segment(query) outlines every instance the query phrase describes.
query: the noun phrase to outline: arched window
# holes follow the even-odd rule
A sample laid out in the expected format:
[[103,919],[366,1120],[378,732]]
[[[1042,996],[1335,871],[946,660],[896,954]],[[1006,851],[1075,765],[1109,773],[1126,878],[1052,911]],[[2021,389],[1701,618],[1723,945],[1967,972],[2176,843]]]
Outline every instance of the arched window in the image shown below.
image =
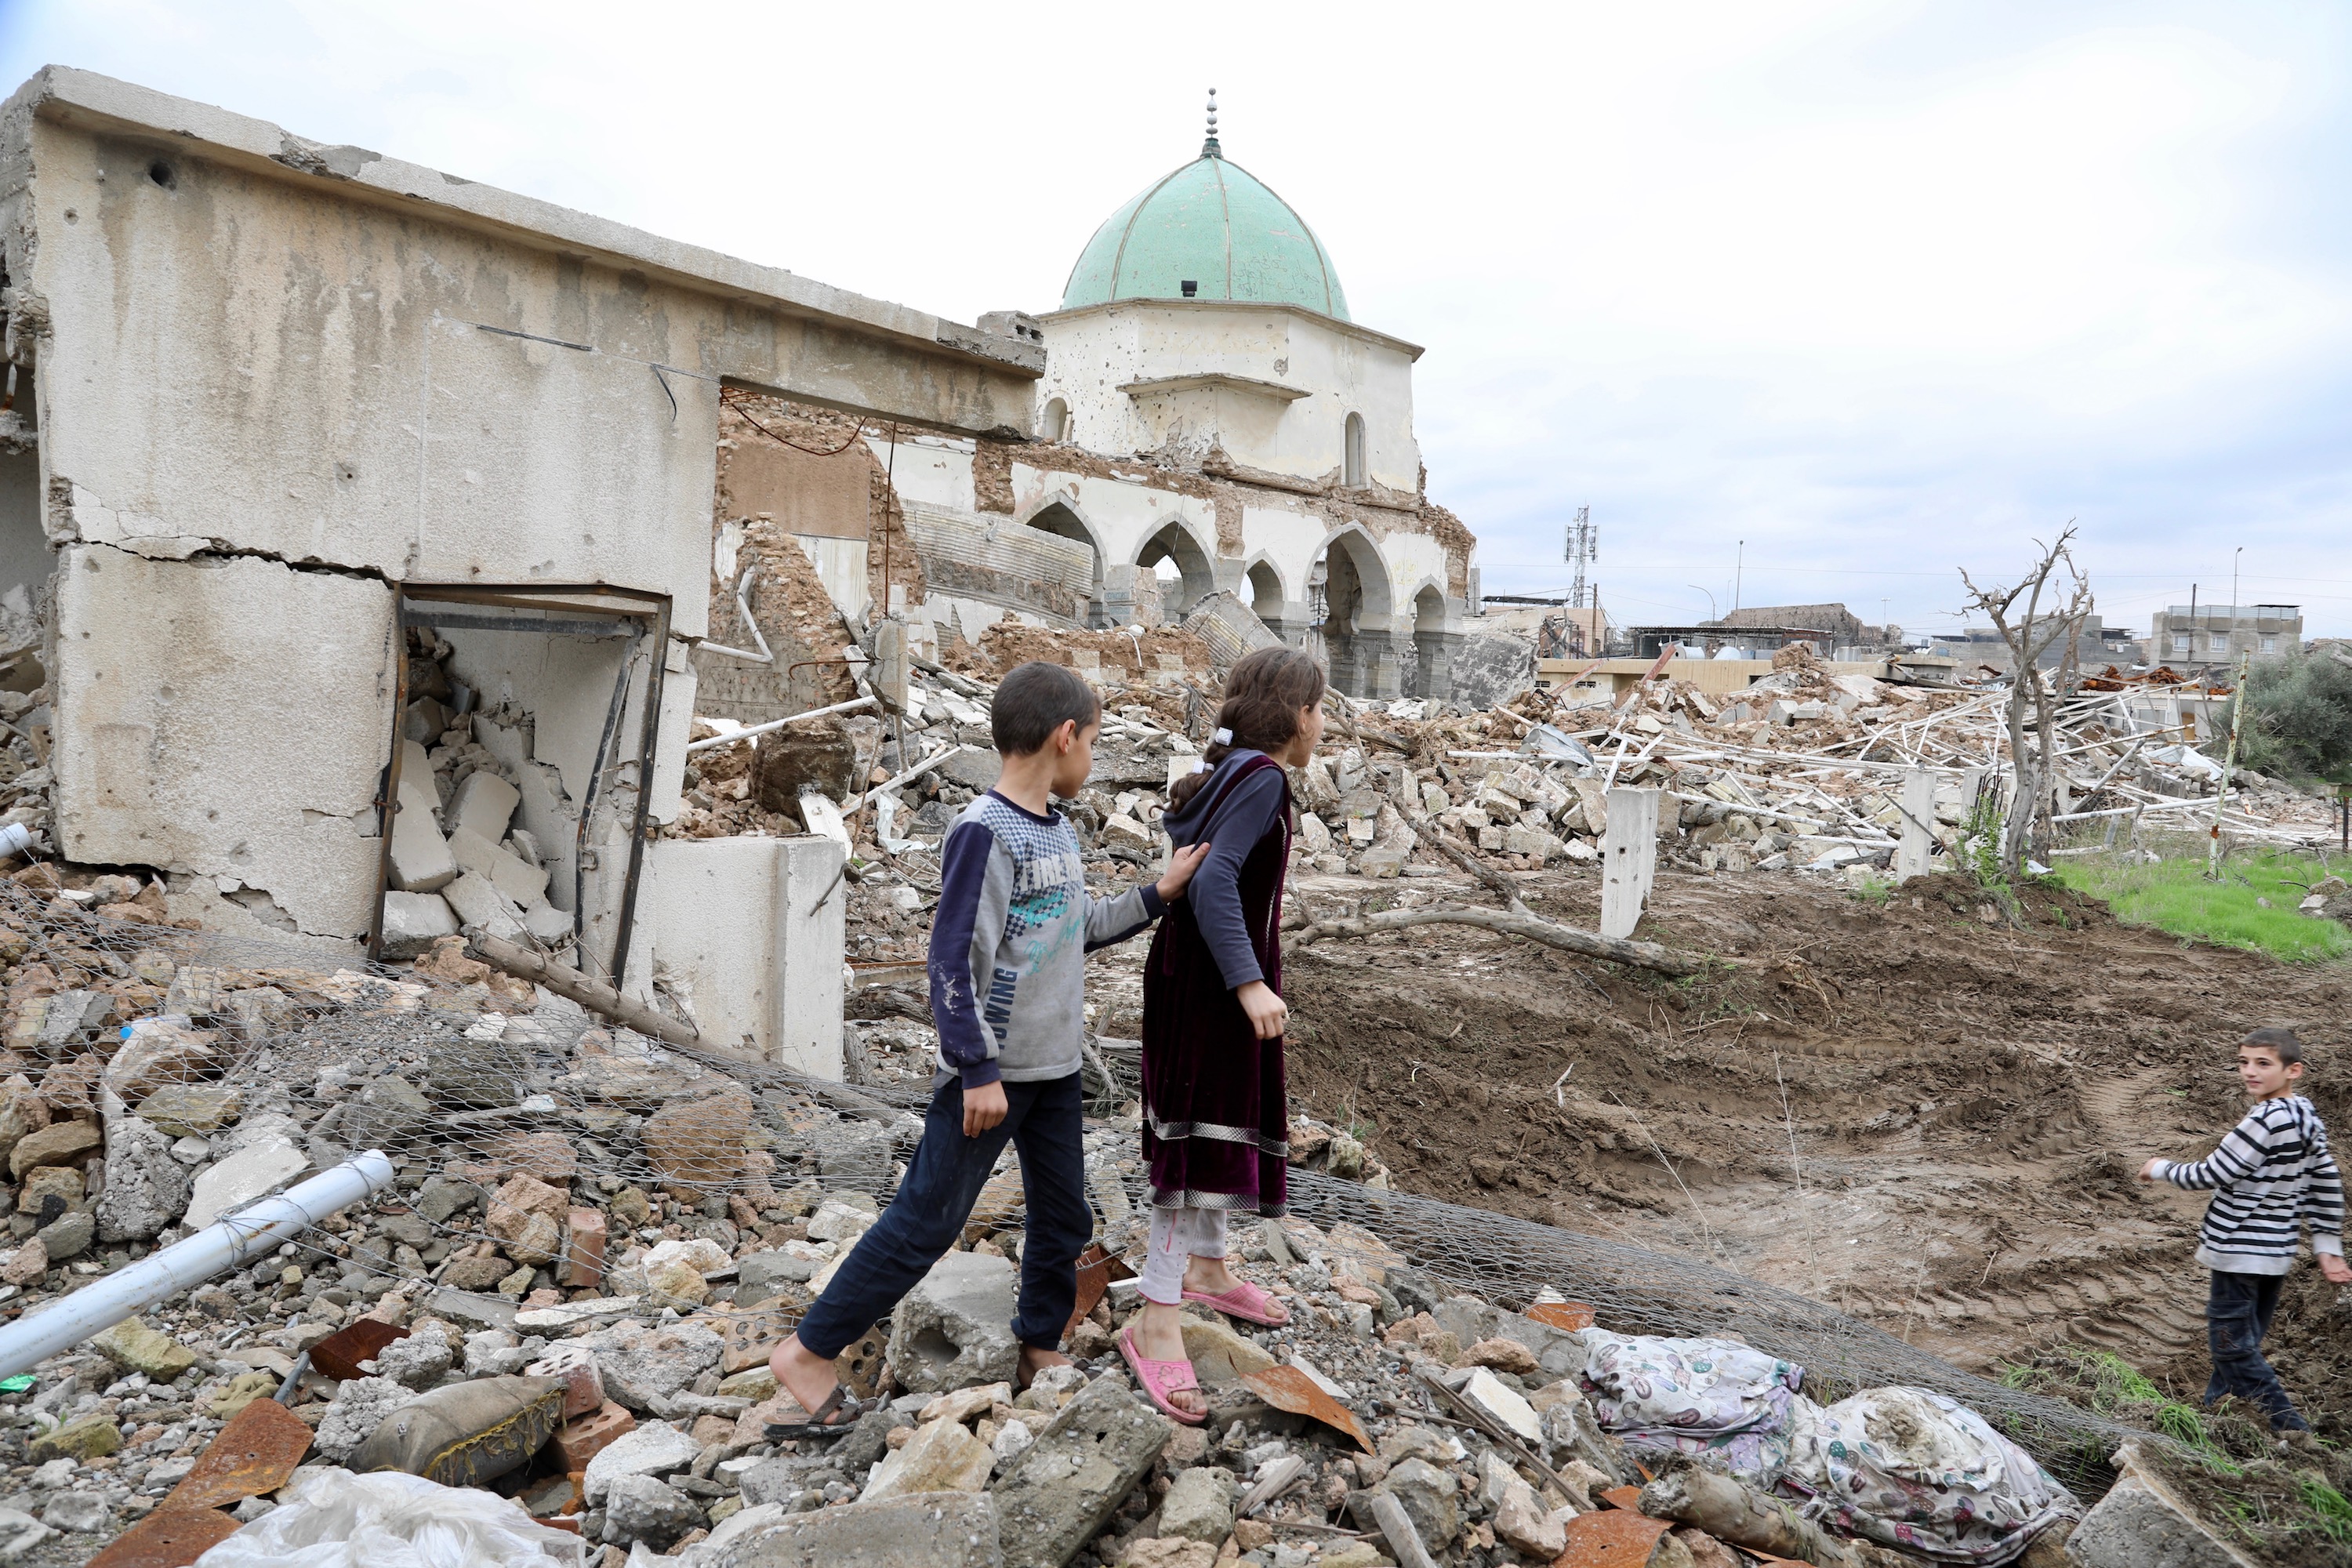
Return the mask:
[[1362,488],[1366,483],[1365,433],[1364,423],[1360,414],[1349,413],[1345,420],[1343,484],[1349,489]]
[[1039,421],[1039,432],[1042,439],[1053,442],[1062,442],[1068,438],[1068,408],[1064,399],[1055,395],[1046,402]]

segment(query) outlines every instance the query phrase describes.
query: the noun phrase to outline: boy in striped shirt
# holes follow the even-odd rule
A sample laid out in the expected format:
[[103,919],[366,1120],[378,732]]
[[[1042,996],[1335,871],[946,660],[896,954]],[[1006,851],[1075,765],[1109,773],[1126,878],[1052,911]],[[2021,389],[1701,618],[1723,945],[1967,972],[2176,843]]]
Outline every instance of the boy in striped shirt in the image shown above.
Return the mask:
[[2261,1351],[2306,1218],[2322,1272],[2334,1284],[2352,1283],[2343,1252],[2344,1191],[2321,1119],[2310,1101],[2294,1090],[2304,1071],[2304,1047],[2290,1028],[2260,1028],[2250,1033],[2237,1049],[2238,1071],[2253,1106],[2210,1158],[2191,1163],[2151,1158],[2139,1173],[2139,1179],[2215,1192],[2200,1229],[2196,1260],[2212,1271],[2208,1310],[2209,1341],[2214,1367],[2204,1403],[2233,1393],[2266,1409],[2274,1430],[2309,1430]]

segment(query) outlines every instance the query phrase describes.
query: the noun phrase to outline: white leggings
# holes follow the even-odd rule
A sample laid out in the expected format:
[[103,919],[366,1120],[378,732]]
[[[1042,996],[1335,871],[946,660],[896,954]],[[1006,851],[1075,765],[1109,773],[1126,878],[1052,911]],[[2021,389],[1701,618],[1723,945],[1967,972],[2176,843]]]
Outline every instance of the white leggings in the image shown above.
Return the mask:
[[1226,1256],[1226,1211],[1220,1209],[1153,1207],[1147,1258],[1140,1276],[1140,1292],[1147,1300],[1164,1306],[1181,1303],[1183,1277],[1190,1257],[1222,1258]]

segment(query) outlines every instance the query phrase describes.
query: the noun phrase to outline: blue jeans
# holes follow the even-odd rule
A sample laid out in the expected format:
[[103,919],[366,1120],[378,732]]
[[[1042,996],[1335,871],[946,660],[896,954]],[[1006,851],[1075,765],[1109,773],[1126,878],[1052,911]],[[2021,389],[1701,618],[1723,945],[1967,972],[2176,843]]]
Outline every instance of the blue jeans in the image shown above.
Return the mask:
[[2214,1368],[2203,1401],[2209,1406],[2225,1394],[2235,1394],[2266,1410],[2273,1430],[2309,1430],[2261,1350],[2283,1289],[2284,1277],[2217,1271],[2212,1273],[2208,1311],[2209,1342]]
[[1074,1072],[1057,1079],[1002,1084],[1009,1102],[1005,1120],[974,1139],[964,1136],[961,1084],[952,1079],[934,1091],[921,1140],[894,1200],[863,1236],[800,1324],[797,1336],[804,1348],[824,1358],[834,1358],[894,1307],[956,1241],[1008,1140],[1017,1151],[1027,1212],[1018,1306],[1011,1328],[1024,1345],[1057,1350],[1076,1305],[1076,1261],[1092,1237],[1094,1221],[1084,1182],[1082,1077]]

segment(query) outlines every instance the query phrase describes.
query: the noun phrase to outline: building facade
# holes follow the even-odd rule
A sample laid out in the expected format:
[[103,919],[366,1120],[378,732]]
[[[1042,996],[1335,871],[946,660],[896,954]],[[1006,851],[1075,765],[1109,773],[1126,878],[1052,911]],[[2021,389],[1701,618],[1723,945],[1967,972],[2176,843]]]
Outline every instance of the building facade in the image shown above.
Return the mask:
[[2279,657],[2296,650],[2302,643],[2303,621],[2299,605],[2273,604],[2242,605],[2187,604],[2168,605],[2155,615],[2148,653],[2151,661],[2183,668],[2231,663],[2242,653],[2252,658]]

